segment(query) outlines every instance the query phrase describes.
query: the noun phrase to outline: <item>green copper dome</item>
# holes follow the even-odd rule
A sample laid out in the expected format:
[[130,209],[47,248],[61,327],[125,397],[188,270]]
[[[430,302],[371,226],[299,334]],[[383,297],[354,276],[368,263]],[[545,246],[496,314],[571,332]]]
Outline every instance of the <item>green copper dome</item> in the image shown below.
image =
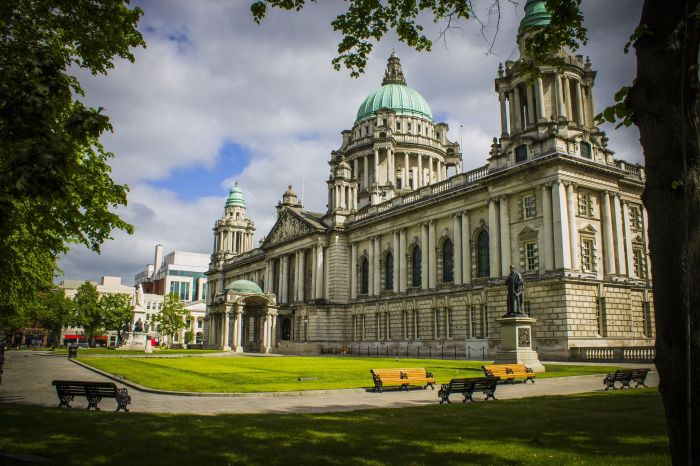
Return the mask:
[[243,194],[241,190],[238,186],[238,183],[236,182],[234,187],[231,190],[228,198],[226,202],[226,207],[230,207],[234,206],[246,208]]
[[527,0],[525,7],[525,15],[520,24],[520,29],[531,27],[545,26],[549,24],[551,19],[550,15],[547,11],[545,5],[545,0]]
[[239,293],[258,294],[262,294],[263,292],[259,286],[255,283],[248,280],[241,279],[239,280],[235,280],[225,287],[227,291],[231,291]]
[[363,102],[360,106],[357,113],[356,123],[360,122],[375,116],[378,110],[385,108],[394,110],[397,114],[414,116],[426,118],[432,122],[432,113],[428,104],[422,95],[413,89],[405,85],[399,84],[385,84],[370,94]]

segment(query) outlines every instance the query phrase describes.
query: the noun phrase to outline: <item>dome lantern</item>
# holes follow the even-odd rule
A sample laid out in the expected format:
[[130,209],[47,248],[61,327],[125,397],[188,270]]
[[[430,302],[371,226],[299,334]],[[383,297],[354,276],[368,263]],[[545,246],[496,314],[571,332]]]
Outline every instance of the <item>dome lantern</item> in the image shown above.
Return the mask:
[[227,207],[241,207],[246,208],[245,201],[243,194],[241,190],[238,186],[238,182],[236,181],[234,186],[231,190],[228,198],[225,205]]

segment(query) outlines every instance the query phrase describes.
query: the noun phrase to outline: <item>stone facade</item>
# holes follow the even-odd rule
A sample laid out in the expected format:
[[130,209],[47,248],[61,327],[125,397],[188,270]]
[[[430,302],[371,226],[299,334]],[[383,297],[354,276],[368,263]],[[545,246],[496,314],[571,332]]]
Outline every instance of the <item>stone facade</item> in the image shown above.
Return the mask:
[[[460,354],[482,351],[491,356],[500,348],[500,330],[496,319],[506,313],[505,279],[512,264],[522,275],[526,285],[525,308],[537,321],[532,327],[532,346],[545,359],[566,359],[570,347],[654,345],[653,318],[646,213],[640,198],[645,182],[643,167],[614,159],[604,133],[594,126],[592,93],[595,75],[588,60],[561,52],[565,70],[543,67],[541,76],[531,84],[520,70],[527,56],[499,67],[494,85],[500,101],[502,134],[493,141],[485,166],[463,173],[460,146],[447,139],[448,125],[433,122],[429,107],[417,92],[407,87],[398,57],[391,54],[382,86],[363,102],[352,130],[343,131],[342,146],[331,154],[327,212],[306,212],[290,186],[278,208],[278,220],[259,247],[235,252],[217,239],[209,273],[209,316],[225,311],[213,304],[225,294],[226,285],[235,280],[250,279],[275,298],[277,326],[272,347],[285,352],[312,353],[326,347],[362,344],[393,351],[414,348],[460,347]],[[521,43],[535,23],[527,9],[517,42]]]

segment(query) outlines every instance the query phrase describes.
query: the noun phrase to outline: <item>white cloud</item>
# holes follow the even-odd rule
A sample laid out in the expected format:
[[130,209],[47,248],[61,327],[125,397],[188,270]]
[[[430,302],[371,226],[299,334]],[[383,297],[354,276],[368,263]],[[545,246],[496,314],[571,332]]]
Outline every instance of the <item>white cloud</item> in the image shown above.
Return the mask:
[[[222,213],[227,189],[236,178],[245,193],[250,217],[257,223],[257,239],[266,234],[273,221],[274,208],[290,183],[301,197],[303,179],[305,207],[318,211],[325,210],[329,154],[340,145],[342,129],[351,129],[360,101],[380,84],[386,60],[394,46],[402,62],[407,81],[427,99],[434,114],[446,115],[452,141],[464,140],[465,170],[485,164],[492,138],[500,134],[499,107],[492,85],[499,61],[516,58],[515,29],[519,20],[510,8],[505,9],[494,55],[485,56],[488,45],[479,35],[479,27],[472,22],[448,33],[447,47],[436,41],[432,53],[415,53],[391,37],[376,47],[363,78],[351,79],[346,71],[335,72],[330,65],[340,38],[329,25],[343,3],[327,2],[309,5],[300,14],[272,10],[260,26],[253,23],[248,2],[214,1],[200,2],[160,0],[143,3],[145,15],[141,23],[149,47],[136,51],[136,63],[118,62],[108,77],[79,76],[88,93],[86,103],[105,107],[116,130],[103,139],[107,148],[117,154],[113,164],[116,181],[132,186],[124,216],[137,227],[134,236],[115,234],[115,240],[105,244],[101,257],[78,247],[60,262],[68,277],[96,279],[101,275],[122,275],[128,282],[152,257],[154,244],[161,242],[167,251],[175,248],[208,253],[212,247],[212,225]],[[622,55],[621,49],[637,20],[628,12],[640,10],[634,0],[627,0],[599,5],[583,4],[591,19],[588,53],[599,72],[595,97],[599,108],[610,99],[615,90],[631,80],[634,73],[633,57]],[[167,178],[176,169],[186,170],[198,166],[213,167],[220,149],[227,140],[249,150],[250,162],[242,173],[221,173],[216,182],[226,177],[220,198],[206,197],[186,203],[173,192],[154,188],[149,183]],[[641,152],[634,131],[608,132],[611,147],[621,157],[640,162]],[[438,38],[439,26],[426,24],[428,37]],[[522,17],[522,5],[515,11]]]

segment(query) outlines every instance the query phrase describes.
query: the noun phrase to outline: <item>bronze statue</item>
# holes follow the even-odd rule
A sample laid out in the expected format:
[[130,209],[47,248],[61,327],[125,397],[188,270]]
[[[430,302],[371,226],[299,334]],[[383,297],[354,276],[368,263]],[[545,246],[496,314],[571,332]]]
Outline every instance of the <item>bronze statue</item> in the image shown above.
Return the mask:
[[524,283],[521,274],[515,271],[512,265],[510,267],[510,273],[505,282],[508,290],[507,305],[507,312],[506,317],[509,317],[519,315],[524,315],[523,297],[524,293]]
[[143,330],[143,325],[141,320],[140,317],[134,325],[133,330],[135,332],[142,332]]

